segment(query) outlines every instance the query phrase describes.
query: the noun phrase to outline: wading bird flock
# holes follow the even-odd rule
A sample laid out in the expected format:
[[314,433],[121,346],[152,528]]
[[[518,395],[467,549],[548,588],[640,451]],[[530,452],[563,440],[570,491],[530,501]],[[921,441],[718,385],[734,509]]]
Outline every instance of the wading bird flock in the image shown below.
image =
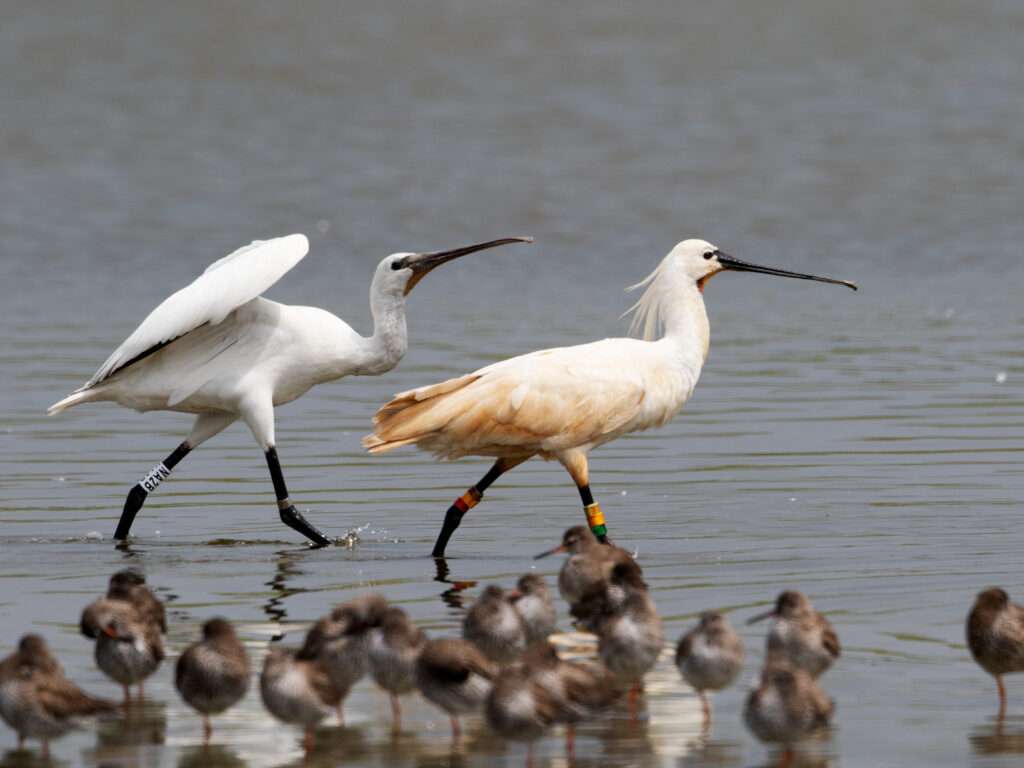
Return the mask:
[[[616,548],[600,545],[588,528],[579,525],[564,532],[566,557],[558,576],[559,590],[577,627],[595,634],[596,648],[557,651],[559,617],[543,575],[524,573],[512,591],[495,584],[485,586],[464,615],[460,636],[430,637],[379,592],[365,592],[340,604],[310,627],[301,646],[268,645],[259,675],[260,699],[269,713],[282,722],[302,728],[305,753],[313,752],[315,729],[328,717],[344,724],[344,701],[354,686],[368,676],[391,698],[394,733],[402,728],[400,697],[416,692],[449,715],[453,742],[462,734],[461,716],[480,716],[504,740],[528,743],[527,764],[532,764],[533,744],[556,726],[564,726],[566,755],[573,758],[577,724],[626,714],[636,723],[644,678],[660,659],[672,658],[683,680],[696,691],[703,714],[702,740],[710,734],[711,710],[705,693],[721,690],[736,681],[746,660],[743,642],[722,614],[709,610],[671,649],[639,564]],[[136,700],[143,698],[143,684],[165,661],[162,636],[168,631],[164,608],[135,570],[123,570],[112,575],[106,595],[85,606],[80,619],[81,634],[95,641],[96,666],[123,689],[124,703],[89,695],[66,678],[44,639],[36,634],[23,635],[15,651],[0,661],[0,717],[17,732],[19,750],[26,738],[41,739],[43,758],[49,758],[49,741],[102,717],[115,719],[132,706],[132,686],[138,685]],[[835,706],[816,681],[841,654],[837,632],[800,591],[780,592],[772,609],[747,619],[747,625],[771,617],[761,670],[752,680],[741,718],[753,735],[765,743],[781,745],[780,766],[789,765],[795,744],[828,725]],[[202,638],[181,650],[174,666],[173,684],[184,701],[201,715],[205,744],[214,733],[210,718],[237,704],[248,693],[253,672],[248,651],[227,619],[215,616],[202,625]],[[1001,723],[1007,706],[1001,675],[1024,670],[1024,612],[999,588],[982,591],[967,617],[966,634],[972,657],[998,681]]]
[[[430,637],[379,592],[366,592],[349,599],[312,624],[299,647],[269,644],[259,676],[259,696],[268,712],[283,723],[301,727],[306,754],[314,749],[314,729],[329,717],[344,725],[344,703],[352,687],[368,676],[391,697],[394,731],[402,729],[400,697],[415,692],[449,715],[453,740],[462,734],[461,717],[482,715],[489,727],[507,740],[532,744],[556,725],[564,726],[567,755],[573,755],[576,724],[600,719],[617,709],[636,721],[643,679],[659,660],[671,656],[663,626],[638,563],[621,549],[600,545],[588,528],[577,525],[562,537],[571,544],[557,580],[577,626],[595,634],[596,650],[565,659],[552,642],[560,620],[544,576],[527,572],[509,592],[496,584],[485,586],[464,614],[460,636]],[[81,634],[95,641],[95,665],[123,689],[124,703],[91,696],[66,679],[42,636],[24,635],[15,652],[0,662],[0,717],[19,734],[19,749],[27,738],[42,739],[44,756],[49,754],[49,740],[133,705],[132,686],[137,686],[136,701],[144,698],[143,684],[166,660],[162,637],[168,631],[164,607],[134,569],[113,574],[106,594],[84,607],[80,622]],[[749,697],[744,717],[752,732],[764,741],[789,745],[826,722],[832,706],[813,680],[824,668],[806,669],[807,659],[816,659],[822,626],[829,636],[830,662],[839,652],[831,627],[800,593],[784,592],[801,598],[794,610],[777,614],[768,638],[765,670]],[[174,666],[173,683],[184,701],[201,715],[205,742],[214,734],[210,716],[226,711],[248,693],[252,673],[249,654],[229,620],[215,616],[202,625],[202,638],[182,649]],[[712,717],[704,694],[731,685],[741,670],[745,655],[737,634],[720,614],[709,613],[677,643],[674,660],[683,678],[697,690],[702,702],[706,731]],[[801,683],[793,688],[776,679],[787,674]]]

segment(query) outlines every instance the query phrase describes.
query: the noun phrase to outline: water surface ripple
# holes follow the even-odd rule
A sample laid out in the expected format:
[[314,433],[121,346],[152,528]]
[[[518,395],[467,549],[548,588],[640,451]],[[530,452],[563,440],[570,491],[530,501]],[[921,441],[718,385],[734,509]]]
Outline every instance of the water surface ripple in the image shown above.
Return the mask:
[[[581,519],[576,492],[562,469],[534,459],[500,480],[452,539],[447,581],[477,583],[462,592],[441,581],[428,554],[446,505],[487,470],[486,459],[439,463],[410,449],[370,458],[358,445],[375,409],[393,393],[532,349],[625,334],[626,286],[642,279],[679,238],[701,236],[742,259],[858,281],[861,292],[749,274],[717,276],[704,291],[712,327],[712,347],[695,394],[673,425],[610,443],[592,454],[592,484],[617,543],[637,552],[672,642],[707,608],[723,609],[737,626],[788,587],[806,591],[839,631],[844,654],[822,682],[838,705],[834,728],[800,749],[799,765],[1012,766],[1024,752],[1024,692],[1012,677],[1008,719],[997,725],[995,683],[968,659],[962,625],[975,591],[996,584],[1024,600],[1019,562],[1024,360],[1022,139],[1021,4],[1007,0],[954,5],[925,2],[645,4],[445,1],[431,4],[222,2],[143,5],[104,0],[84,6],[10,5],[0,28],[1,165],[0,452],[1,653],[29,630],[46,635],[69,676],[94,693],[116,697],[119,691],[97,671],[76,620],[116,568],[139,567],[169,608],[168,661],[148,686],[145,706],[54,743],[55,762],[70,765],[271,766],[301,763],[300,734],[269,719],[254,691],[216,724],[213,745],[202,747],[200,723],[172,690],[173,661],[210,615],[230,617],[258,662],[270,641],[300,642],[306,626],[340,600],[377,588],[435,636],[456,631],[465,599],[534,567],[553,583],[560,561],[531,559]],[[439,249],[501,236],[535,235],[533,246],[478,254],[431,274],[409,299],[410,354],[386,377],[328,383],[277,412],[278,448],[294,498],[312,522],[351,545],[312,552],[277,520],[263,459],[245,427],[235,425],[188,457],[141,511],[128,547],[108,542],[128,488],[187,434],[189,418],[92,404],[49,419],[46,407],[85,381],[151,308],[219,257],[252,240],[296,231],[310,235],[312,253],[268,294],[279,301],[327,307],[368,331],[367,285],[375,263],[390,251]],[[714,697],[710,738],[701,740],[698,702],[665,659],[650,677],[638,726],[620,712],[579,730],[575,765],[767,765],[775,756],[749,736],[739,720],[746,688],[761,661],[764,625],[742,628],[749,659],[740,684]],[[420,699],[410,699],[405,730],[393,737],[387,698],[365,681],[349,697],[347,726],[323,725],[313,766],[520,766],[526,748],[500,742],[475,719],[460,745],[451,744],[446,718]],[[14,733],[0,729],[0,766],[37,765],[38,748],[16,753]],[[538,743],[538,765],[566,765],[561,730]]]

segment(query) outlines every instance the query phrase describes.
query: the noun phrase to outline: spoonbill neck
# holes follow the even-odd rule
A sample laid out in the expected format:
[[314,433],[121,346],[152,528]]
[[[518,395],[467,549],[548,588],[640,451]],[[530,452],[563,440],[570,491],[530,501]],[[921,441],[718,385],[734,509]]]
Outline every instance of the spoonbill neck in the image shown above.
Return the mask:
[[404,356],[407,350],[408,340],[404,295],[390,297],[390,301],[372,301],[371,306],[374,321],[373,334],[368,337],[359,337],[356,343],[358,347],[356,373],[363,375],[379,375],[392,369]]

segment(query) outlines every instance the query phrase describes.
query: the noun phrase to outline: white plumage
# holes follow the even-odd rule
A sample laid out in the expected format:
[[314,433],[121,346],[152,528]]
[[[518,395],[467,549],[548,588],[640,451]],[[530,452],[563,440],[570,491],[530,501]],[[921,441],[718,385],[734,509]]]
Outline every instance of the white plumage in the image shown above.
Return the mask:
[[308,253],[308,241],[301,233],[265,241],[256,241],[213,263],[196,280],[161,303],[113,353],[86,385],[50,407],[50,414],[84,402],[113,401],[140,411],[169,410],[196,414],[196,420],[186,440],[130,492],[115,537],[124,539],[146,496],[187,453],[240,418],[246,422],[267,458],[282,520],[320,546],[331,541],[302,517],[289,499],[275,448],[274,407],[298,398],[315,385],[349,375],[377,375],[391,369],[406,352],[405,297],[422,276],[443,262],[483,249],[529,238],[508,238],[447,251],[421,254],[397,253],[383,259],[374,272],[370,293],[374,332],[363,338],[341,319],[320,308],[284,305],[260,296]]
[[[204,324],[216,325],[222,322],[232,310],[257,297],[274,284],[308,253],[308,239],[300,233],[268,241],[256,241],[211,264],[194,282],[173,294],[160,304],[108,359],[86,386],[90,387],[100,382],[134,358],[161,344],[169,342]],[[56,412],[59,408],[55,405],[51,410]]]

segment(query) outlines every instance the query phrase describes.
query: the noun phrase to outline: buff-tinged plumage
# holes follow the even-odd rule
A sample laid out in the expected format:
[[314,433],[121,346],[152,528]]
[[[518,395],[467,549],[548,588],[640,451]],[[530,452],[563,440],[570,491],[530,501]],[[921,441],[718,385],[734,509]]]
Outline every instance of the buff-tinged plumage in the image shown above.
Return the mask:
[[373,454],[412,443],[440,457],[453,458],[469,455],[525,458],[535,455],[558,460],[574,472],[574,481],[586,483],[586,452],[625,433],[662,426],[672,420],[693,391],[708,349],[709,327],[698,281],[722,268],[701,258],[704,252],[718,252],[705,241],[691,240],[678,244],[646,282],[647,290],[638,305],[639,315],[658,318],[655,327],[663,322],[667,333],[660,339],[610,338],[581,345],[541,350],[504,360],[467,375],[401,393],[378,411],[374,418],[375,434],[364,438],[364,446]]
[[[751,271],[829,282],[842,282],[750,264],[728,256],[706,241],[693,239],[678,243],[649,277],[637,286],[646,288],[637,305],[634,326],[643,328],[643,338],[609,338],[580,345],[540,350],[501,361],[462,376],[401,393],[374,414],[374,433],[363,438],[363,446],[373,454],[412,444],[445,459],[473,455],[497,457],[494,467],[468,495],[473,504],[499,475],[534,455],[556,460],[566,468],[580,492],[589,524],[604,541],[608,529],[589,488],[588,451],[625,434],[660,427],[672,421],[693,392],[709,347],[710,331],[702,294],[708,278],[724,270]],[[442,557],[448,541],[470,504],[462,498],[448,510],[433,556]]]
[[[657,343],[621,338],[531,353],[489,366],[475,373],[401,394],[374,415],[375,434],[363,440],[370,453],[379,453],[412,442],[444,459],[473,455],[500,457],[538,455],[568,464],[574,451],[586,452],[625,433],[662,426],[674,417],[695,386],[705,350],[699,349],[688,355],[690,362],[679,367],[661,359],[667,350]],[[675,375],[659,370],[664,363],[677,370]]]

